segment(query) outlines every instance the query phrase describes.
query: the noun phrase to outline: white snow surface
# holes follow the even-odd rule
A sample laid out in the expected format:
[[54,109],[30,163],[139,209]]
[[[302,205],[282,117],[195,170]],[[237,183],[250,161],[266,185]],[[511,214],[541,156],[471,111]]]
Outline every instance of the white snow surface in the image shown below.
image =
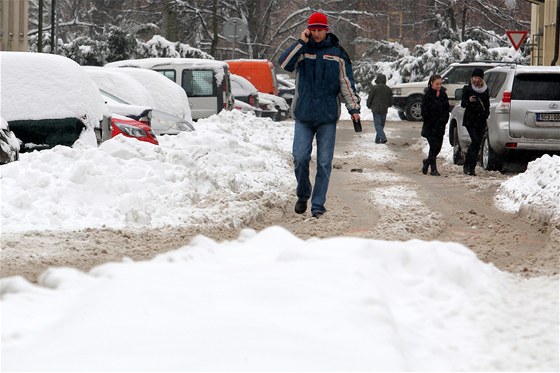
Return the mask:
[[[199,235],[186,246],[145,261],[124,260],[100,265],[85,273],[71,268],[50,268],[35,285],[17,276],[1,279],[1,371],[293,371],[559,371],[558,276],[523,279],[481,262],[472,251],[458,243],[414,240],[403,242],[343,237],[302,240],[276,225],[262,231],[243,230],[237,240],[218,242]],[[1,226],[3,233],[107,227],[141,229],[190,224],[241,226],[242,222],[292,198],[295,185],[290,156],[293,122],[277,122],[236,112],[225,112],[197,122],[197,131],[174,136],[161,136],[160,147],[119,136],[95,148],[79,142],[73,146],[22,154],[20,161],[1,166]],[[531,163],[527,171],[507,180],[497,193],[501,205],[513,206],[513,210],[539,205],[534,214],[549,214],[548,206],[559,206],[560,157],[543,157]],[[394,191],[389,188],[384,195],[389,199]],[[558,219],[558,209],[551,218]]]
[[132,77],[142,84],[150,93],[154,100],[155,105],[155,109],[175,115],[192,123],[192,116],[187,94],[179,85],[159,73],[149,69],[135,68],[106,68],[126,74]]
[[103,100],[94,83],[77,63],[67,58],[56,55],[39,53],[15,52],[0,52],[0,77],[2,86],[1,107],[1,115],[6,121],[75,118],[80,118],[89,129],[99,127],[99,123],[108,112]]

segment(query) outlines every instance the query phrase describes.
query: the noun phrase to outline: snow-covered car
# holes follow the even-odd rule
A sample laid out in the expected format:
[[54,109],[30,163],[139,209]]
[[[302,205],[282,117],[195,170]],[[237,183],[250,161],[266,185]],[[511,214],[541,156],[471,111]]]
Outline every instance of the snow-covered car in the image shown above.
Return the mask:
[[5,164],[19,159],[20,144],[14,133],[10,130],[9,125],[3,118],[0,118],[0,164]]
[[286,100],[287,104],[291,106],[295,92],[295,83],[293,79],[287,78],[285,74],[277,74],[278,91],[278,95]]
[[154,109],[179,117],[189,122],[192,122],[192,117],[190,105],[186,92],[179,86],[161,74],[152,70],[139,68],[129,67],[117,68],[103,67],[106,69],[112,69],[130,76],[135,79],[149,91],[155,103]]
[[[287,119],[290,115],[290,108],[284,98],[275,95],[259,92],[259,102],[263,100],[270,101],[272,102],[276,111],[272,116],[273,121],[281,121]],[[266,116],[264,110],[263,111],[263,116]]]
[[11,130],[21,142],[20,152],[48,149],[58,145],[72,146],[78,139],[89,145],[96,146],[101,139],[110,138],[108,120],[109,112],[95,84],[77,63],[65,57],[51,54],[19,52],[0,52],[2,66],[2,91],[1,110],[2,116],[8,123]]
[[232,92],[236,100],[242,101],[254,107],[259,107],[259,95],[258,91],[255,87],[250,81],[243,77],[239,75],[235,74],[230,75],[232,90]]
[[184,89],[191,105],[192,119],[196,121],[201,118],[205,118],[218,113],[222,110],[232,110],[234,102],[233,94],[231,92],[230,76],[228,64],[224,61],[196,58],[145,58],[110,62],[104,66],[109,67],[138,67],[156,71],[177,84]]
[[260,107],[262,113],[261,116],[264,117],[270,118],[274,120],[278,115],[278,111],[275,107],[274,102],[263,97],[259,97],[259,109]]
[[245,102],[235,99],[234,105],[234,109],[242,112],[246,114],[251,113],[258,117],[262,117],[262,110],[253,106],[250,105]]
[[[560,68],[551,66],[522,66],[511,65],[496,67],[486,71],[484,77],[489,89],[490,103],[490,115],[487,121],[487,130],[484,135],[481,148],[481,165],[486,170],[500,170],[505,160],[530,155],[539,156],[544,153],[553,154],[560,154]],[[455,164],[463,164],[465,155],[471,140],[466,128],[462,124],[465,109],[458,104],[452,109],[449,125],[449,139],[453,149],[453,160]],[[460,99],[462,92],[459,88],[455,98]]]
[[100,91],[111,113],[119,114],[141,122],[151,127],[155,136],[166,135],[175,135],[184,132],[194,131],[195,129],[192,123],[186,120],[162,111],[153,109],[147,106],[133,105],[105,91],[100,89]]
[[[190,116],[190,111],[185,109],[188,105],[187,97],[180,87],[154,71],[142,69],[128,68],[120,69],[88,66],[83,68],[97,84],[111,112],[127,116],[146,123],[151,126],[156,136],[166,134],[173,135],[181,132],[194,130]],[[153,82],[153,87],[159,87],[159,93],[152,95],[151,91],[140,81]],[[181,117],[172,114],[159,108],[166,108],[183,116]],[[137,80],[133,76],[142,76],[141,80]]]

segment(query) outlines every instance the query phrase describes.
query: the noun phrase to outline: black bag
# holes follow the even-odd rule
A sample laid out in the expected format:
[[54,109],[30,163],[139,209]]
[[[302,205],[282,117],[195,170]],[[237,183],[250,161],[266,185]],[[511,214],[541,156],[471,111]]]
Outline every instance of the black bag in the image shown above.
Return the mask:
[[361,120],[360,119],[354,120],[356,119],[352,118],[352,122],[354,127],[355,132],[362,132]]

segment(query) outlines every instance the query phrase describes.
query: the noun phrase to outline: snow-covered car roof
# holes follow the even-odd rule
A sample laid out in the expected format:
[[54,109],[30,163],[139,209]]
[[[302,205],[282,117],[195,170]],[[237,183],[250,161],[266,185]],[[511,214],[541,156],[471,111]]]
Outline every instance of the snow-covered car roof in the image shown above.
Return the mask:
[[[250,81],[243,77],[239,75],[235,74],[230,74],[230,79],[232,82],[232,92],[234,96],[247,96],[251,94],[257,94],[258,90],[255,87]],[[233,84],[234,82],[239,84]]]
[[104,66],[109,67],[139,67],[149,69],[156,69],[161,68],[167,65],[176,66],[180,66],[184,69],[190,70],[205,69],[212,69],[216,78],[217,84],[220,85],[225,74],[225,70],[230,68],[226,62],[217,60],[192,58],[167,58],[159,57],[157,58],[134,59],[110,62]]
[[125,101],[130,104],[143,106],[147,106],[153,108],[157,105],[149,90],[142,85],[142,84],[132,77],[115,69],[107,69],[102,67],[90,66],[84,66],[83,68],[99,88]]
[[261,92],[259,92],[259,103],[262,98],[272,101],[277,105],[283,110],[289,110],[289,107],[285,99],[281,97],[274,95]]
[[235,99],[234,102],[234,109],[240,110],[241,111],[245,113],[249,112],[253,112],[257,115],[258,112],[262,112],[262,110],[263,109],[257,108],[249,104],[239,100]]
[[103,119],[103,115],[108,115],[108,111],[95,83],[89,77],[80,65],[66,57],[50,54],[22,52],[0,52],[2,92],[1,108],[2,116],[6,121],[78,118],[89,128],[99,127],[99,122]]
[[187,95],[184,89],[170,79],[155,71],[149,69],[129,67],[119,68],[104,67],[109,70],[114,70],[128,75],[135,79],[148,89],[155,102],[155,109],[166,112],[192,122],[192,115]]

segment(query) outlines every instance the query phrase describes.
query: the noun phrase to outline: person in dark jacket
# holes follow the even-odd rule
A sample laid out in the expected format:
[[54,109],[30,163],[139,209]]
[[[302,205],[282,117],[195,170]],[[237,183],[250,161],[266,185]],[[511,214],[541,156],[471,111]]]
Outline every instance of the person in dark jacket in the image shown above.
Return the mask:
[[426,138],[429,144],[429,149],[428,158],[423,160],[422,173],[427,175],[428,167],[432,168],[430,174],[434,176],[440,176],[437,167],[436,159],[441,150],[446,126],[450,115],[449,111],[450,107],[448,98],[445,87],[442,86],[442,77],[436,74],[431,76],[428,82],[428,87],[425,88],[422,102],[421,113],[423,120],[421,135]]
[[369,91],[367,102],[367,107],[371,109],[373,116],[374,125],[376,133],[375,143],[382,144],[387,142],[387,139],[384,130],[388,108],[393,105],[393,96],[392,91],[386,84],[387,79],[384,74],[380,74],[376,77],[375,84]]
[[[297,183],[297,201],[294,209],[296,213],[303,214],[307,209],[307,202],[311,198],[311,215],[317,218],[326,212],[325,205],[334,152],[337,122],[339,118],[341,105],[340,98],[344,100],[347,110],[354,120],[360,120],[360,99],[356,93],[350,57],[338,43],[338,38],[329,31],[327,16],[321,13],[313,13],[308,20],[308,28],[302,31],[300,38],[284,51],[279,59],[280,66],[288,72],[296,71],[296,88],[292,105],[292,114],[295,119],[295,126],[292,152]],[[309,168],[314,137],[317,143],[317,162],[315,184],[312,189]]]
[[462,125],[466,127],[471,139],[471,143],[468,147],[464,162],[463,171],[466,174],[476,176],[475,170],[479,155],[480,148],[486,128],[486,121],[490,114],[490,108],[488,88],[484,80],[484,73],[482,69],[476,67],[473,71],[470,83],[464,86],[462,92],[461,107],[465,108],[464,116]]

